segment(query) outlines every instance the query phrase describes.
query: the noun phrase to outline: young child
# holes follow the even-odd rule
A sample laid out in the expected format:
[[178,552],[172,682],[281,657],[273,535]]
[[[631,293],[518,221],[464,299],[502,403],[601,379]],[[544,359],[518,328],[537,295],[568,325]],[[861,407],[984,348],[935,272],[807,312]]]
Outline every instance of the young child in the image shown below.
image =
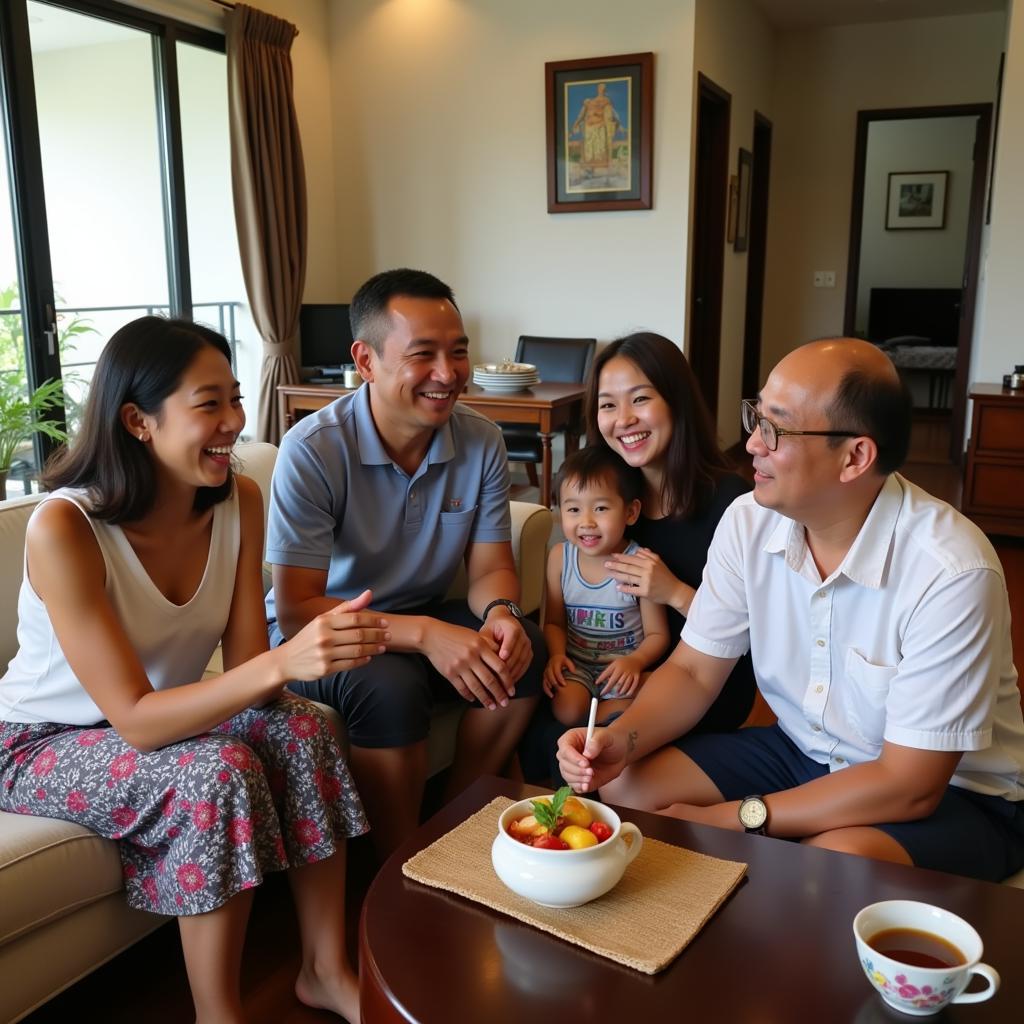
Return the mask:
[[638,546],[624,538],[625,530],[639,517],[642,476],[603,444],[591,446],[567,456],[553,483],[565,540],[550,551],[547,564],[544,632],[550,654],[544,675],[544,691],[553,698],[552,713],[564,725],[574,725],[587,718],[592,696],[601,699],[598,722],[624,709],[647,677],[644,670],[663,654],[669,643],[666,608],[649,600],[617,591],[617,581],[607,574],[604,563],[610,554],[632,553]]

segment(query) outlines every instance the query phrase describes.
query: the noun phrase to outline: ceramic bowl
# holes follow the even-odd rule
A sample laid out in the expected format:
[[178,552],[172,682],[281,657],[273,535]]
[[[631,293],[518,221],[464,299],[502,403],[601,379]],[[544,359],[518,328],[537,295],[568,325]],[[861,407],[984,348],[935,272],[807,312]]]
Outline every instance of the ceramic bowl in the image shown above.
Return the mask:
[[579,850],[549,850],[532,847],[513,839],[507,831],[510,822],[533,812],[532,800],[527,799],[514,803],[499,816],[497,834],[492,845],[492,863],[499,878],[511,890],[543,906],[565,908],[582,905],[610,891],[619,881],[628,865],[640,851],[644,839],[635,824],[621,821],[618,815],[604,804],[577,797],[589,809],[595,820],[605,822],[612,830],[612,835],[602,843]]

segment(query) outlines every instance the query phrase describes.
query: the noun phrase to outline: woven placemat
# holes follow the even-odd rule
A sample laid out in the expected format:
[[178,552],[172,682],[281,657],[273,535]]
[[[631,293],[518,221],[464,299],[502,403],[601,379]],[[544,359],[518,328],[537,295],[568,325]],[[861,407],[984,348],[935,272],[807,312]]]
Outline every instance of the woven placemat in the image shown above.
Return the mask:
[[512,892],[498,878],[491,863],[491,850],[499,814],[514,801],[501,796],[403,864],[403,874],[416,881],[461,895],[615,961],[651,975],[666,967],[688,944],[745,875],[747,864],[721,860],[648,838],[617,886],[604,896],[580,907],[568,909],[545,908]]

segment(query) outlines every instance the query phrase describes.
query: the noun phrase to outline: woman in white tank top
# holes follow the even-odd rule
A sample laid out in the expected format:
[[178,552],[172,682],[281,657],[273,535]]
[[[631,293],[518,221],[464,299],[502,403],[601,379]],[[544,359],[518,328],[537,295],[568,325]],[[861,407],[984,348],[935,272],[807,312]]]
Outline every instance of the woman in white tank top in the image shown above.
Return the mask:
[[[230,472],[231,449],[245,422],[227,342],[215,332],[189,323],[146,316],[123,327],[110,339],[97,364],[79,441],[49,468],[44,482],[53,491],[34,512],[27,533],[25,573],[19,597],[19,650],[0,682],[0,810],[73,819],[120,843],[126,896],[132,907],[177,916],[198,1021],[241,1021],[238,965],[252,893],[267,871],[289,869],[302,927],[304,963],[294,989],[300,1001],[358,1019],[358,986],[344,947],[344,840],[366,830],[365,818],[342,755],[318,707],[286,692],[285,684],[358,667],[385,648],[387,622],[368,610],[369,592],[315,619],[289,642],[269,651],[262,593],[262,503],[257,485]],[[201,678],[217,642],[222,643],[225,672],[214,679]]]

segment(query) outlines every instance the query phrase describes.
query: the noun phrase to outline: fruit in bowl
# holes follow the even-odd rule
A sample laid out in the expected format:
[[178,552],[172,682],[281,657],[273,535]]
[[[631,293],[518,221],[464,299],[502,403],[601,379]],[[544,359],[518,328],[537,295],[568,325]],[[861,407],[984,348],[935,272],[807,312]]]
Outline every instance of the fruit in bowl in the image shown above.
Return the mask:
[[520,818],[510,820],[508,827],[508,834],[521,843],[543,849],[581,849],[607,840],[611,835],[611,828],[604,822],[595,820],[593,814],[582,801],[571,795],[571,787],[565,786],[549,798],[545,797],[531,801],[534,810]]
[[634,824],[621,821],[616,813],[602,803],[572,796],[568,786],[549,797],[519,801],[508,808],[499,816],[498,833],[492,845],[492,864],[501,881],[515,892],[544,906],[555,907],[579,906],[606,893],[619,882],[627,866],[640,851],[644,839]]

